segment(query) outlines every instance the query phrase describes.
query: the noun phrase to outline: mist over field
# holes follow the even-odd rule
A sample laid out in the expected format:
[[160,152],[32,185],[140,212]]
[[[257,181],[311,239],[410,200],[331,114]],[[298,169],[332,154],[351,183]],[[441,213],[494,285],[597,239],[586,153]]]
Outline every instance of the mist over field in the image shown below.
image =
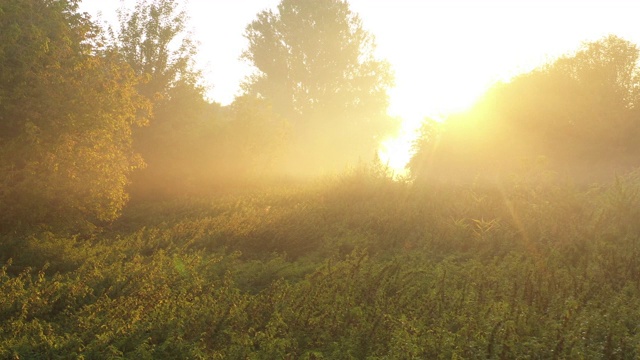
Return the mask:
[[[121,10],[117,26],[110,30],[79,9],[76,0],[0,0],[0,357],[11,359],[132,358],[295,359],[586,358],[629,359],[640,357],[640,141],[639,46],[614,34],[576,45],[575,49],[534,69],[493,85],[469,107],[437,119],[424,118],[416,136],[407,136],[405,119],[389,115],[390,91],[394,85],[394,65],[375,55],[375,38],[345,0],[282,0],[276,8],[258,12],[243,32],[247,46],[239,58],[255,70],[243,80],[242,91],[228,106],[210,100],[195,58],[199,48],[188,32],[189,21],[178,0],[146,0]],[[389,147],[389,139],[404,141],[404,146]]]

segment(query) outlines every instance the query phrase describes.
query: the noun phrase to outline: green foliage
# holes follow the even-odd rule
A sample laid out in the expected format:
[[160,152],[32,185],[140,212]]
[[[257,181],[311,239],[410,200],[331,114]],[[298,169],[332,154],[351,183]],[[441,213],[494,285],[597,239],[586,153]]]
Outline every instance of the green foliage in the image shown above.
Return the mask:
[[0,219],[0,227],[13,223],[12,228],[41,223],[111,220],[117,217],[127,200],[125,189],[130,171],[142,165],[142,160],[132,151],[132,128],[140,124],[139,111],[148,105],[135,92],[136,81],[129,69],[121,64],[112,53],[96,46],[93,41],[99,34],[89,20],[76,12],[76,1],[3,1],[0,25],[0,114],[0,205],[3,209]]
[[[195,45],[188,35],[186,27],[188,19],[186,13],[178,10],[178,2],[174,0],[145,0],[137,2],[134,10],[120,9],[119,14],[120,28],[114,40],[119,53],[132,68],[136,74],[145,80],[140,86],[140,92],[145,96],[156,101],[169,96],[168,91],[179,82],[195,85],[198,81],[199,73],[193,69],[193,58],[196,52]],[[180,43],[176,48],[175,42]]]
[[[83,15],[76,14],[76,1],[7,0],[0,7],[0,226],[0,358],[85,358],[318,359],[585,358],[638,359],[640,346],[640,175],[636,172],[588,187],[565,182],[553,169],[575,154],[597,161],[635,153],[631,137],[635,130],[637,48],[613,36],[589,45],[576,54],[492,90],[476,109],[480,115],[461,114],[446,125],[426,124],[412,165],[431,171],[444,165],[438,154],[465,154],[449,165],[462,169],[472,161],[480,171],[497,151],[530,158],[525,162],[508,158],[503,176],[490,179],[468,176],[460,182],[397,182],[380,162],[312,183],[243,182],[198,193],[198,197],[138,198],[117,218],[126,200],[125,187],[130,171],[141,164],[131,150],[132,130],[153,101],[154,125],[138,140],[140,148],[157,149],[147,153],[152,178],[174,171],[179,175],[164,183],[181,186],[209,176],[203,163],[241,176],[266,174],[277,159],[287,130],[304,143],[304,131],[320,135],[318,148],[342,155],[344,139],[369,120],[376,124],[386,105],[387,72],[384,64],[371,59],[371,40],[345,2],[284,0],[276,13],[262,12],[246,31],[251,44],[247,56],[262,71],[247,85],[250,92],[225,110],[206,102],[189,66],[189,41],[173,54],[168,45],[184,28],[185,20],[171,0],[144,2],[123,18],[119,47],[110,50],[98,46],[101,34]],[[576,140],[542,147],[541,142],[572,133]],[[307,153],[300,156],[314,167],[324,166]],[[528,95],[532,105],[509,101]],[[239,162],[224,165],[213,153]],[[604,153],[613,140],[623,145]],[[337,123],[346,137],[334,137]],[[100,227],[85,220],[109,220]],[[301,87],[282,86],[292,79]],[[486,132],[467,132],[478,125]],[[501,139],[493,149],[490,139]],[[64,223],[66,230],[51,226]]]
[[550,176],[532,179],[514,177],[500,186],[436,184],[426,187],[393,181],[379,168],[360,168],[347,175],[317,183],[284,188],[258,187],[203,197],[134,203],[112,226],[85,239],[49,233],[32,233],[28,239],[3,234],[0,244],[5,251],[0,260],[0,358],[203,358],[226,359],[265,358],[447,359],[454,358],[637,358],[640,340],[636,326],[640,320],[640,261],[637,217],[640,206],[639,176],[634,172],[611,183],[584,189],[565,184]]
[[225,121],[219,104],[211,103],[205,99],[205,88],[201,84],[201,73],[193,67],[197,48],[189,36],[187,14],[179,9],[179,3],[174,0],[138,1],[133,10],[121,9],[119,13],[120,28],[113,41],[118,53],[131,67],[140,80],[137,90],[153,104],[149,126],[135,132],[135,149],[140,152],[148,166],[144,170],[134,173],[132,192],[138,196],[191,192],[213,178],[216,173],[226,171],[214,159],[219,156],[220,146],[215,146],[221,136],[219,126]]

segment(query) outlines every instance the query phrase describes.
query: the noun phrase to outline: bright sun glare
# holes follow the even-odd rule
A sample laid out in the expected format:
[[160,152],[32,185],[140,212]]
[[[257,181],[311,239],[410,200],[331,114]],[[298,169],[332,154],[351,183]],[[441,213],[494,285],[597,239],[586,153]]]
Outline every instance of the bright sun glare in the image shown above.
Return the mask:
[[[392,64],[396,74],[396,88],[390,91],[390,114],[403,120],[402,129],[396,137],[384,140],[379,150],[379,158],[396,174],[406,174],[405,168],[412,156],[412,144],[424,118],[443,120],[450,114],[466,110],[489,88],[498,81],[507,81],[515,75],[527,72],[562,55],[575,50],[585,41],[592,41],[612,33],[634,40],[640,37],[633,21],[627,16],[629,4],[617,1],[593,1],[579,7],[564,4],[525,0],[516,2],[495,0],[483,1],[406,1],[350,0],[353,10],[360,14],[365,26],[376,36],[378,45],[377,54]],[[544,19],[544,26],[540,26],[540,19]]]
[[[408,174],[407,166],[413,154],[413,143],[418,138],[421,125],[426,118],[439,122],[444,121],[449,114],[461,112],[469,108],[482,93],[486,86],[480,80],[473,86],[468,86],[463,89],[446,88],[439,94],[432,94],[430,99],[436,99],[438,104],[433,103],[424,108],[428,101],[416,98],[416,94],[421,94],[420,89],[403,94],[397,88],[391,91],[391,106],[389,110],[390,114],[401,119],[401,128],[395,136],[386,139],[382,142],[378,151],[378,155],[382,163],[387,166],[394,176],[403,176]],[[442,80],[442,84],[447,84],[446,80]]]
[[412,153],[412,144],[416,137],[415,132],[402,129],[400,134],[398,137],[387,139],[381,143],[379,151],[379,157],[382,163],[387,166],[392,171],[394,176],[401,176],[406,175],[406,166],[410,161]]

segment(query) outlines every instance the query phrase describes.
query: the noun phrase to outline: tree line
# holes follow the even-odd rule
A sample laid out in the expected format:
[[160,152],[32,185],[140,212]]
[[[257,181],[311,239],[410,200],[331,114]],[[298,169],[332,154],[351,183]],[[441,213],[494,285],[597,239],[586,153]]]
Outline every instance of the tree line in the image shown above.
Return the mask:
[[375,153],[378,141],[395,123],[386,114],[388,99],[386,91],[393,81],[389,65],[373,57],[374,40],[345,1],[331,0],[314,1],[283,0],[275,10],[262,10],[244,32],[249,45],[242,56],[256,71],[243,82],[243,93],[228,107],[207,100],[201,74],[194,62],[197,46],[188,33],[188,18],[177,0],[140,0],[133,9],[120,9],[117,28],[102,26],[78,9],[79,0],[1,0],[0,5],[0,203],[0,225],[5,229],[62,222],[66,224],[110,222],[118,217],[131,194],[142,196],[184,191],[211,184],[237,181],[242,178],[335,170],[359,160],[368,161]]
[[[276,9],[261,11],[246,28],[247,47],[240,57],[254,66],[254,72],[243,81],[241,94],[228,107],[209,101],[194,59],[198,46],[189,36],[188,18],[177,0],[140,0],[133,9],[121,9],[116,29],[104,27],[78,10],[79,0],[0,0],[0,228],[4,231],[41,224],[98,224],[116,220],[131,195],[143,197],[234,184],[240,179],[316,175],[374,159],[379,142],[395,130],[399,121],[387,115],[388,90],[393,84],[393,73],[388,63],[373,56],[375,38],[363,28],[361,20],[343,0],[282,0]],[[442,125],[425,119],[409,168],[414,179],[468,180],[481,178],[493,181],[520,169],[540,167],[555,172],[597,180],[638,166],[640,83],[637,46],[616,36],[608,36],[528,73],[492,87],[469,111],[452,115]]]
[[638,68],[638,46],[613,34],[593,42],[586,43],[577,51],[508,81],[494,85],[467,111],[452,115],[442,125],[432,121],[424,121],[421,135],[415,145],[416,152],[409,165],[414,177],[425,180],[430,179],[465,181],[481,179],[485,181],[498,181],[515,172],[539,173],[543,171],[570,178],[579,184],[610,179],[616,174],[620,175],[640,166],[640,147],[637,140],[640,133],[640,80]]

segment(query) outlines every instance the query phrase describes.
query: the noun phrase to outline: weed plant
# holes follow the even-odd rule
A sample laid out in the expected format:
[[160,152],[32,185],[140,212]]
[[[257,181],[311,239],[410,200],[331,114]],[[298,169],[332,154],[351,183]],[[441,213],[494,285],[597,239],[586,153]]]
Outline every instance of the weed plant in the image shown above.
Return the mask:
[[350,359],[518,359],[583,358],[631,359],[640,357],[640,178],[636,172],[601,185],[575,186],[547,175],[537,178],[516,176],[500,183],[459,185],[397,181],[376,170],[363,168],[330,180],[284,187],[254,187],[250,190],[133,203],[120,220],[89,233],[72,235],[40,228],[25,232],[3,232],[0,240],[0,358],[13,359]]

